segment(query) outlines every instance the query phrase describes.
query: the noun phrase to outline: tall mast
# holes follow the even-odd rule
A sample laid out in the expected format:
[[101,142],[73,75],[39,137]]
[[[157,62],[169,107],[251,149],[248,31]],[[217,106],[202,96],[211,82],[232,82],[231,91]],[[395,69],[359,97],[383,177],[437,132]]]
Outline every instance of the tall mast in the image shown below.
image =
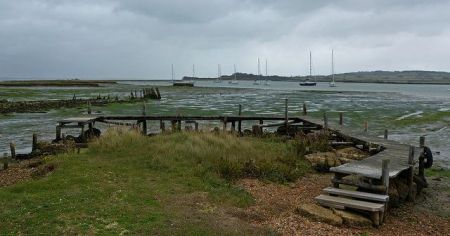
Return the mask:
[[236,66],[234,63],[233,67],[234,65],[234,76],[235,82],[237,79],[236,75],[237,77],[236,73]]
[[265,60],[265,72],[266,78],[268,75],[268,63],[266,58]]
[[310,78],[312,78],[312,55],[310,50],[309,61],[310,62],[309,65]]
[[171,68],[172,83],[173,81],[174,83],[174,67],[172,63]]
[[334,50],[332,50],[332,81],[335,82],[334,67]]
[[192,77],[195,78],[195,64],[193,64],[192,71]]
[[258,58],[258,77],[259,79],[261,75],[260,68],[260,58]]

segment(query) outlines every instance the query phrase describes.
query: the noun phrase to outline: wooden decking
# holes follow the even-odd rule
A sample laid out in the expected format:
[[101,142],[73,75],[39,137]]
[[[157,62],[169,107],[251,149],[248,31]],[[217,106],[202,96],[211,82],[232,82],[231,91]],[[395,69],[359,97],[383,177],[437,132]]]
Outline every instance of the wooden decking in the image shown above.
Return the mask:
[[[380,179],[382,175],[381,166],[382,168],[382,160],[387,159],[389,160],[389,177],[392,178],[397,176],[401,172],[408,169],[411,165],[408,163],[410,146],[395,141],[377,137],[369,134],[361,129],[359,130],[333,123],[328,121],[327,125],[329,130],[346,139],[365,145],[370,144],[382,150],[378,153],[360,161],[355,161],[336,167],[330,168],[330,171],[337,173],[348,174],[348,175],[353,174],[369,178]],[[324,127],[324,121],[319,119],[304,116],[299,119],[307,122]],[[414,147],[414,164],[416,163],[424,148]]]

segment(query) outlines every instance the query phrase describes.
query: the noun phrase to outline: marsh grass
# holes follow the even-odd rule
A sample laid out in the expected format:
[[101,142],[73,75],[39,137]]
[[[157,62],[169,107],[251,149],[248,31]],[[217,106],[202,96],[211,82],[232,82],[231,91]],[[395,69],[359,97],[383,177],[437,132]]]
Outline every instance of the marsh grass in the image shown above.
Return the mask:
[[71,153],[45,157],[45,165],[55,166],[54,170],[43,177],[0,189],[0,235],[35,234],[118,234],[163,235],[234,234],[236,227],[241,234],[262,234],[267,231],[224,213],[253,204],[253,197],[232,182],[238,178],[252,177],[282,182],[292,180],[309,171],[309,167],[302,159],[297,157],[295,149],[291,143],[273,138],[262,139],[252,138],[240,138],[225,134],[197,133],[179,133],[167,134],[151,137],[144,137],[135,132],[120,130],[110,130],[101,138],[93,142],[88,149],[79,154]]

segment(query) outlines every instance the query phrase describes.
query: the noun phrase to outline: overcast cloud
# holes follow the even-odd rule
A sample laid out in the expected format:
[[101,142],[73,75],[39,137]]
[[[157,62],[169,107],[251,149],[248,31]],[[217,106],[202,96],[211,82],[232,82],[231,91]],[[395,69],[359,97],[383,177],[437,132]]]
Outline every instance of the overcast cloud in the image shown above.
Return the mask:
[[312,51],[315,74],[330,74],[331,49],[335,49],[336,71],[340,72],[374,70],[437,70],[450,71],[450,1],[388,0],[365,1],[360,0],[327,1],[283,0],[94,0],[0,0],[0,77],[20,77],[137,78],[170,79],[170,64],[174,64],[177,77],[191,74],[192,64],[196,64],[197,76],[215,76],[217,64],[222,64],[222,74],[232,73],[234,63],[240,72],[257,73],[257,57],[264,61],[267,57],[269,64],[269,74],[295,75],[308,73],[308,53]]

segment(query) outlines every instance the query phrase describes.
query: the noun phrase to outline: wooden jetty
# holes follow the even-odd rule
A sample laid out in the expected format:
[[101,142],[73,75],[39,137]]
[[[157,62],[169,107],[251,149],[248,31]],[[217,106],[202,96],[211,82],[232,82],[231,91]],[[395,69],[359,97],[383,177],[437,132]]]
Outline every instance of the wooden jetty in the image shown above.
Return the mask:
[[[252,134],[261,136],[264,128],[275,127],[284,128],[286,134],[290,134],[288,129],[303,130],[314,130],[325,129],[345,143],[352,143],[374,155],[360,161],[353,161],[330,169],[335,175],[331,182],[333,186],[323,190],[324,194],[315,198],[318,203],[325,206],[341,209],[353,209],[369,212],[375,225],[379,225],[383,222],[388,206],[389,197],[388,193],[389,187],[389,181],[406,172],[408,177],[409,195],[413,193],[413,182],[417,177],[426,183],[424,174],[424,139],[421,138],[420,147],[415,147],[399,143],[388,139],[388,134],[386,130],[383,139],[369,134],[367,121],[364,125],[364,129],[358,130],[343,126],[343,113],[339,114],[339,123],[329,122],[326,112],[321,120],[307,115],[306,105],[303,105],[303,116],[288,116],[286,98],[285,116],[242,116],[240,105],[238,115],[222,116],[187,116],[175,115],[171,116],[145,115],[145,105],[143,115],[106,116],[64,119],[58,122],[57,131],[57,138],[61,136],[61,128],[81,128],[83,134],[86,124],[91,130],[95,121],[110,124],[128,124],[142,126],[142,134],[147,134],[147,121],[159,121],[161,131],[165,131],[165,121],[170,122],[172,130],[181,130],[182,121],[188,125],[195,124],[195,130],[198,130],[198,121],[215,121],[223,124],[223,131],[235,131],[242,134],[242,121],[257,123],[252,126]],[[359,188],[356,190],[349,190],[341,189],[339,185],[349,185]],[[419,163],[419,176],[414,176],[415,166]],[[347,176],[357,177],[348,180]]]

